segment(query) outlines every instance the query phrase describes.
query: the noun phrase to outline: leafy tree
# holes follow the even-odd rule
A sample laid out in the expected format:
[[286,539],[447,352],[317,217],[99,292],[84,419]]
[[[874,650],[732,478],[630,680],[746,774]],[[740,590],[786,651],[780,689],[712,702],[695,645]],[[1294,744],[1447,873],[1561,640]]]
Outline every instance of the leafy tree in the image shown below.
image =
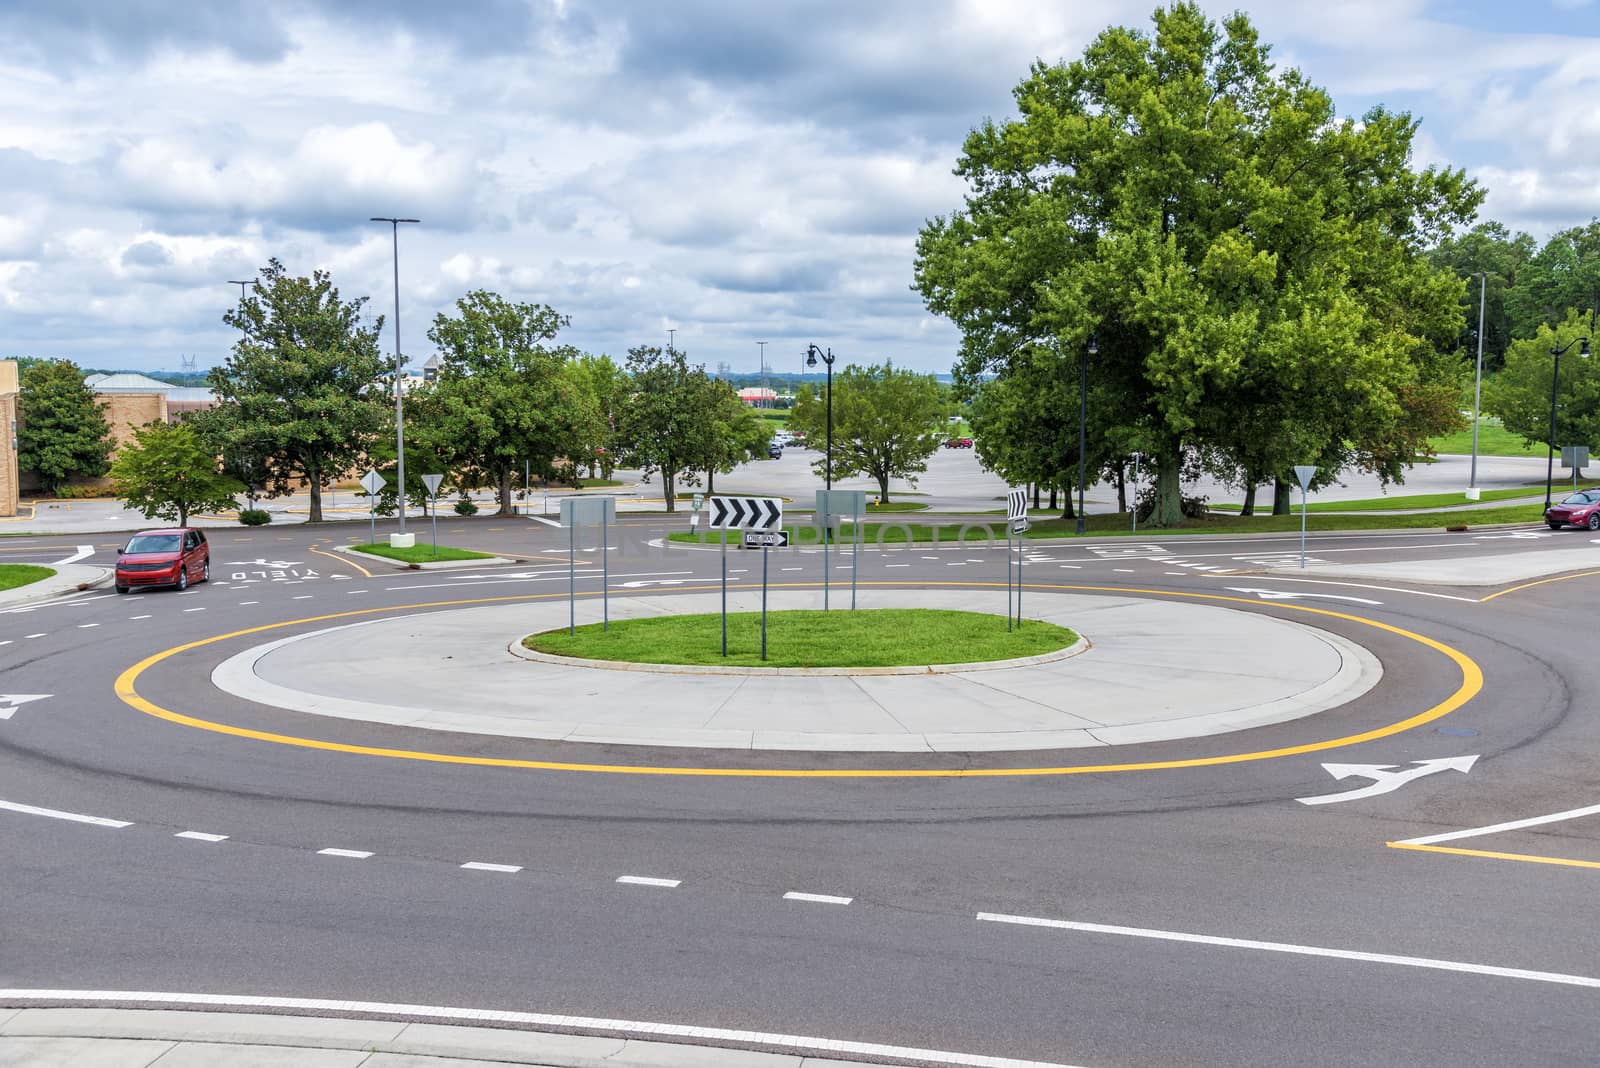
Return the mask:
[[[834,377],[833,420],[833,471],[835,479],[860,474],[873,478],[879,485],[881,501],[888,503],[890,478],[905,478],[915,486],[916,474],[926,471],[926,461],[943,441],[947,408],[935,376],[896,368],[888,362],[870,367],[849,366]],[[820,396],[803,392],[790,417],[790,428],[804,431],[812,445],[825,447],[827,398],[825,390]],[[812,465],[819,477],[826,472],[827,456]]]
[[422,405],[421,441],[470,482],[496,485],[501,515],[512,514],[514,480],[527,466],[542,478],[577,479],[576,463],[593,455],[605,432],[595,400],[569,370],[581,353],[570,346],[551,344],[570,319],[543,305],[515,304],[494,293],[479,290],[457,300],[456,315],[439,314],[428,334],[439,350],[440,370]]
[[1507,313],[1511,320],[1513,337],[1533,338],[1540,326],[1553,327],[1563,322],[1571,311],[1591,309],[1600,299],[1600,218],[1585,226],[1571,228],[1553,235],[1526,264],[1507,297]]
[[1600,360],[1576,358],[1580,348],[1574,344],[1562,356],[1557,394],[1555,442],[1550,441],[1550,403],[1555,367],[1550,350],[1571,344],[1582,337],[1594,337],[1592,318],[1573,311],[1556,328],[1541,326],[1533,338],[1513,341],[1507,353],[1505,368],[1484,386],[1484,410],[1498,416],[1507,430],[1522,436],[1529,446],[1600,445]]
[[[1498,221],[1484,221],[1458,237],[1447,239],[1428,254],[1435,265],[1449,269],[1466,283],[1462,296],[1463,329],[1459,343],[1469,361],[1476,360],[1480,296],[1483,297],[1485,370],[1498,370],[1515,329],[1508,305],[1509,293],[1518,283],[1523,271],[1538,249],[1535,239],[1523,231],[1514,234]],[[1486,283],[1480,290],[1479,271],[1485,273]]]
[[243,485],[219,471],[217,458],[191,426],[184,423],[171,424],[155,422],[134,430],[134,441],[123,448],[110,471],[116,495],[148,518],[161,518],[186,526],[190,515],[198,511],[214,511],[238,507],[234,496],[243,490]]
[[689,368],[685,353],[671,348],[664,351],[657,346],[639,346],[629,350],[627,362],[632,391],[620,414],[619,435],[632,465],[641,469],[645,476],[659,472],[668,513],[676,511],[676,489],[679,482],[697,486],[696,470],[703,457],[699,443],[704,441],[708,416],[704,368]]
[[111,445],[110,430],[100,405],[75,364],[65,360],[37,362],[22,372],[19,383],[17,440],[19,469],[36,473],[45,494],[54,495],[67,480],[76,477],[98,477],[106,473]]
[[226,361],[208,373],[208,381],[220,403],[207,424],[225,456],[257,456],[264,466],[269,496],[290,493],[302,479],[310,492],[309,521],[322,521],[322,484],[350,472],[392,417],[392,384],[397,364],[380,356],[378,341],[383,317],[368,326],[361,320],[365,297],[343,302],[326,271],[316,271],[310,278],[290,276],[280,261],[273,259],[259,272],[260,284],[248,298],[224,315],[224,321],[244,334]]
[[[1415,454],[1417,417],[1406,406],[1456,383],[1431,355],[1459,335],[1461,283],[1420,256],[1474,212],[1482,194],[1460,171],[1412,170],[1410,156],[1417,125],[1409,116],[1374,108],[1359,121],[1338,118],[1329,97],[1294,70],[1276,71],[1248,18],[1235,14],[1218,27],[1188,0],[1155,10],[1153,35],[1121,27],[1101,32],[1080,60],[1057,66],[1038,64],[1014,92],[1022,118],[973,130],[956,170],[971,186],[964,210],[929,222],[919,237],[915,279],[930,309],[953,320],[962,331],[958,373],[1006,375],[1020,354],[1043,348],[1057,352],[1069,376],[1088,358],[1091,380],[1109,383],[1109,425],[1139,427],[1155,457],[1157,527],[1181,522],[1180,465],[1187,447],[1205,445],[1232,451],[1241,445],[1242,417],[1268,388],[1289,396],[1302,436],[1267,435],[1281,446],[1249,462],[1276,473],[1312,458],[1333,470],[1351,463],[1392,479]],[[1089,358],[1086,342],[1093,333],[1099,350]]]
[[695,385],[701,394],[697,402],[700,407],[700,418],[695,420],[696,438],[694,442],[695,466],[706,473],[707,493],[713,493],[715,474],[730,472],[741,463],[764,457],[771,438],[769,424],[747,407],[727,382],[701,374],[695,377]]
[[619,445],[617,434],[620,412],[629,394],[630,385],[627,373],[608,356],[583,354],[571,365],[570,372],[575,381],[591,400],[599,417],[602,440],[596,445],[589,464],[590,474],[609,480],[614,472]]

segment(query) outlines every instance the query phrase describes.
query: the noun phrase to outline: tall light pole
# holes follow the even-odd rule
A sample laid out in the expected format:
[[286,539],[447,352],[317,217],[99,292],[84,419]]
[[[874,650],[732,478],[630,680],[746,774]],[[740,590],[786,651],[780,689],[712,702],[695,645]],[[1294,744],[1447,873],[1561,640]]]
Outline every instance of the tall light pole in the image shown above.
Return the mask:
[[1484,329],[1486,297],[1486,272],[1478,272],[1480,279],[1480,314],[1478,324],[1477,347],[1471,462],[1467,498],[1475,501],[1480,496],[1476,482],[1476,473],[1479,445],[1479,431],[1483,361]]
[[1076,535],[1085,534],[1084,499],[1086,474],[1086,406],[1088,358],[1097,355],[1098,349],[1096,333],[1091,332],[1086,344],[1084,357],[1080,362],[1080,417],[1078,489],[1078,505],[1076,517]]
[[833,424],[832,415],[832,369],[835,359],[830,349],[825,351],[812,344],[808,344],[806,355],[806,366],[814,368],[819,356],[826,365],[827,378],[825,477],[826,489],[831,490],[831,441]]
[[1580,345],[1578,356],[1587,359],[1590,355],[1590,338],[1582,337],[1559,347],[1553,345],[1550,351],[1554,359],[1552,381],[1550,429],[1550,440],[1547,456],[1547,486],[1544,507],[1547,513],[1551,505],[1553,477],[1553,456],[1556,431],[1557,395],[1560,357],[1575,344]]
[[675,351],[675,338],[676,328],[668,328],[669,338],[669,354]]
[[249,280],[228,280],[228,284],[234,284],[241,286],[241,304],[246,297],[248,286],[259,286],[259,279],[253,279]]
[[397,508],[399,520],[399,534],[405,534],[406,494],[404,455],[403,406],[404,359],[401,348],[400,335],[398,273],[398,225],[402,223],[418,224],[418,219],[387,217],[372,217],[370,221],[387,222],[391,224],[393,240],[393,267],[395,307],[394,326],[394,345],[396,360],[395,401],[397,428]]
[[767,392],[768,380],[764,352],[767,341],[757,341],[760,352],[760,367],[762,392],[759,407],[764,409],[770,407],[767,400]]

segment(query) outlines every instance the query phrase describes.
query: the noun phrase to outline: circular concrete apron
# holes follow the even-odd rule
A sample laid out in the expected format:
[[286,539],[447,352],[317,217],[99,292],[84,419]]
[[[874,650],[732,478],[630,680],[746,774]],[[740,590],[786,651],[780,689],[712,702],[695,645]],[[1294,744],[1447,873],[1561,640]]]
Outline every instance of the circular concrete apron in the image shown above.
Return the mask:
[[[1212,735],[1296,719],[1345,704],[1377,685],[1383,669],[1373,654],[1339,635],[1274,617],[1186,601],[1029,591],[1025,616],[1071,627],[1089,643],[1079,655],[1037,663],[911,674],[712,674],[611,669],[530,661],[509,651],[527,634],[567,625],[566,601],[543,601],[394,616],[310,632],[251,648],[219,664],[211,678],[220,689],[252,701],[298,712],[444,731],[596,743],[774,750],[937,752],[1020,750],[1104,746]],[[915,607],[1004,612],[997,592],[875,590],[861,596],[861,607]],[[718,594],[613,598],[611,619],[717,611]],[[770,595],[769,609],[821,608],[821,593],[784,591]],[[729,611],[759,611],[759,593],[729,594]],[[579,603],[578,623],[599,622],[599,603],[591,598]]]

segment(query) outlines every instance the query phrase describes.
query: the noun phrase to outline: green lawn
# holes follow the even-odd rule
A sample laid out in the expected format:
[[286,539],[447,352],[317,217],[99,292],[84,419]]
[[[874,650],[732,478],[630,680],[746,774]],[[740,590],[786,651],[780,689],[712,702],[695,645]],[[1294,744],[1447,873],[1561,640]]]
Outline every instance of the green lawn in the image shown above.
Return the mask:
[[43,566],[27,564],[0,564],[0,590],[9,590],[43,580],[56,574],[54,569]]
[[[1506,431],[1497,418],[1485,417],[1480,421],[1478,452],[1480,456],[1516,456],[1545,455],[1547,447],[1539,445],[1530,445],[1519,435]],[[1472,452],[1472,434],[1470,422],[1466,429],[1429,440],[1429,444],[1437,453],[1468,455]]]
[[612,479],[596,478],[580,478],[579,483],[582,488],[596,488],[617,487],[625,484],[621,481]]
[[[1310,503],[1307,510],[1312,514],[1323,512],[1343,512],[1380,511],[1388,509],[1431,509],[1473,504],[1460,492],[1432,494],[1402,495],[1346,501],[1327,501]],[[1482,491],[1480,502],[1529,498],[1536,495],[1542,497],[1545,484],[1541,482],[1526,487]],[[1237,512],[1242,506],[1235,502],[1210,505],[1214,510]],[[1554,489],[1558,496],[1571,491],[1571,483],[1562,484],[1558,479]],[[1298,514],[1300,507],[1297,494],[1293,510]],[[1580,481],[1580,488],[1593,488],[1587,484]],[[1270,511],[1270,498],[1265,505]],[[1258,496],[1258,511],[1262,505]]]
[[[908,531],[913,543],[934,541],[934,530],[940,531],[937,540],[942,543],[955,543],[962,528],[961,524],[938,525],[887,523],[862,523],[861,540],[866,544],[877,544],[881,531],[883,544],[902,544],[907,542]],[[786,526],[790,533],[791,547],[821,546],[820,535],[814,526]],[[683,532],[670,533],[667,540],[679,542],[719,544],[720,531]],[[965,537],[958,540],[982,543],[989,537],[988,525],[972,524]],[[847,544],[854,540],[853,523],[843,522],[839,542]],[[996,523],[992,526],[994,539],[1004,541],[1003,524]],[[729,531],[729,545],[739,542],[739,532]]]
[[660,617],[612,622],[608,633],[598,623],[579,627],[571,637],[565,628],[529,636],[523,643],[528,648],[557,655],[645,663],[787,667],[877,667],[989,661],[1036,655],[1066,648],[1078,640],[1074,631],[1052,624],[1029,620],[1009,633],[1003,616],[961,611],[920,609],[880,609],[851,611],[782,611],[768,614],[768,660],[760,660],[760,613],[735,613],[728,616],[728,657],[721,656],[721,616],[717,614]]
[[866,508],[867,513],[908,512],[925,510],[930,506],[923,502],[892,501],[882,504],[873,504],[869,498]]
[[490,559],[493,554],[455,548],[443,545],[438,546],[436,556],[433,545],[419,540],[412,548],[395,548],[385,544],[354,544],[348,547],[357,551],[408,563],[425,563],[439,561]]

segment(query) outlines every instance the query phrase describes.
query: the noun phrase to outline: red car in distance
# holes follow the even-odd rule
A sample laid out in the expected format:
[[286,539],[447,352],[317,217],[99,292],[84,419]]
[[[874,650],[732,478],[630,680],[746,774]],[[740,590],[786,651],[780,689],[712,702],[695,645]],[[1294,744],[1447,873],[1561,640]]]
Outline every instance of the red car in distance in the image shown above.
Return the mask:
[[180,591],[186,589],[191,581],[207,581],[210,576],[209,546],[203,533],[195,528],[167,528],[137,532],[118,552],[114,583],[118,593],[128,593],[132,587],[174,586]]
[[1565,525],[1585,527],[1592,531],[1600,530],[1600,490],[1586,490],[1573,493],[1547,510],[1545,514],[1546,522],[1552,530],[1559,530]]

